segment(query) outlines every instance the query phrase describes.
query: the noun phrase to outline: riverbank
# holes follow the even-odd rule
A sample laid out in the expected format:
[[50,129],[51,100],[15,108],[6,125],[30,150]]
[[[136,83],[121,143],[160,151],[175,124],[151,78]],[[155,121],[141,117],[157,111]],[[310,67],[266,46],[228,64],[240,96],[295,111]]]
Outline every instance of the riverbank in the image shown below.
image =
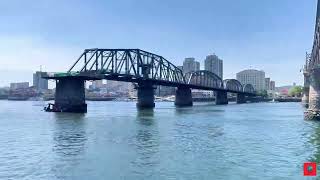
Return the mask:
[[301,98],[297,98],[288,97],[284,98],[275,98],[274,100],[277,102],[302,102],[302,99]]

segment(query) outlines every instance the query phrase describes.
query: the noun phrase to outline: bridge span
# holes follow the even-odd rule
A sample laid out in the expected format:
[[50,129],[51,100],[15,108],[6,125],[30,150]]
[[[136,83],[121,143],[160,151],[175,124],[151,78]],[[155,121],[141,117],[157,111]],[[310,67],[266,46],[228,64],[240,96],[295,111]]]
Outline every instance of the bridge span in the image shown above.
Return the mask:
[[308,108],[305,114],[306,119],[316,120],[320,120],[320,52],[320,0],[318,0],[316,17],[315,26],[314,38],[312,50],[311,54],[307,54],[306,59],[306,65],[305,63],[303,74],[304,72],[304,95],[302,100],[304,104],[305,107]]
[[103,80],[101,79],[136,83],[137,94],[138,98],[137,107],[142,108],[150,108],[155,107],[154,98],[154,86],[158,85],[176,87],[176,91],[175,106],[193,106],[191,89],[215,91],[216,95],[216,105],[228,104],[227,93],[237,93],[237,103],[245,103],[247,97],[256,95],[254,88],[251,84],[247,84],[243,85],[235,79],[229,79],[223,80],[214,73],[204,70],[183,74],[182,70],[177,67],[163,57],[149,52],[138,49],[86,49],[66,73],[51,73],[43,78],[56,80],[56,85],[55,102],[49,110],[59,112],[87,112],[87,107],[85,100],[85,80]]

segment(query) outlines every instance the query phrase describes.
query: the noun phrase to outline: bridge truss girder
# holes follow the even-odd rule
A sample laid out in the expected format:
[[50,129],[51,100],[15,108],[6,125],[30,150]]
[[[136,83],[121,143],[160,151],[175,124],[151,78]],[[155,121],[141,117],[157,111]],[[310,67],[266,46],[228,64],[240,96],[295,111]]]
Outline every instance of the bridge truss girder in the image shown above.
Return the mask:
[[243,91],[249,93],[255,93],[254,87],[250,84],[245,84],[243,87]]
[[81,55],[75,63],[71,67],[68,72],[79,72],[81,76],[81,74],[85,74],[114,75],[131,77],[164,81],[169,81],[175,83],[185,83],[184,77],[181,69],[178,68],[170,62],[161,56],[138,49],[86,49]]
[[234,79],[227,79],[223,81],[225,89],[233,91],[243,92],[243,87],[242,85],[238,80]]
[[185,79],[187,83],[187,84],[213,88],[219,88],[223,89],[223,82],[221,78],[215,74],[209,71],[203,70],[198,71],[190,72],[185,75]]
[[150,83],[154,85],[158,85],[175,87],[179,87],[212,91],[220,91],[234,93],[241,93],[247,95],[255,95],[251,89],[244,89],[239,81],[232,79],[223,80],[217,75],[209,71],[204,70],[187,73],[184,77],[181,69],[180,69],[161,56],[138,49],[86,49],[68,71],[68,73],[50,73],[44,78],[49,79],[56,79],[56,80],[68,78],[86,80],[103,80],[101,79],[138,83]]

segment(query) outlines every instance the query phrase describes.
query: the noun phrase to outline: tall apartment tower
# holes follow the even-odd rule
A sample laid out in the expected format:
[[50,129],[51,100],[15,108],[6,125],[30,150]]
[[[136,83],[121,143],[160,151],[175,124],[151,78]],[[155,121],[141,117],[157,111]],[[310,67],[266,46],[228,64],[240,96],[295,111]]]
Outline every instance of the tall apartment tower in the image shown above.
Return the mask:
[[217,56],[214,54],[212,55],[208,55],[205,60],[205,70],[215,73],[217,75],[222,79],[223,79],[223,60],[222,60]]
[[195,61],[195,58],[185,58],[184,62],[183,63],[183,72],[184,74],[194,71],[199,71],[200,69],[200,63],[197,61]]
[[177,68],[179,68],[182,72],[183,70],[183,66],[177,66]]
[[33,74],[33,86],[35,86],[38,91],[48,90],[48,81],[47,79],[43,79],[42,76],[44,76],[48,73],[44,72],[38,71],[37,72]]
[[195,71],[199,71],[200,69],[200,62],[196,61],[195,62]]

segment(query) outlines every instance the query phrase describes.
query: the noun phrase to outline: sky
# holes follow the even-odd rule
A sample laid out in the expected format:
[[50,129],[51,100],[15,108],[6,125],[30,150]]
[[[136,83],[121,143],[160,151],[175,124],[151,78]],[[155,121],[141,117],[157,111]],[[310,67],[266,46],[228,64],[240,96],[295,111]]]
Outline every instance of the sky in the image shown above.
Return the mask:
[[176,65],[181,65],[185,57],[195,57],[202,65],[206,56],[214,53],[224,60],[224,78],[235,78],[237,72],[250,68],[264,70],[267,76],[276,81],[276,86],[288,85],[293,83],[302,84],[304,79],[300,70],[304,63],[306,51],[311,51],[313,40],[316,10],[316,0],[175,0],[79,0],[2,0],[0,4],[0,86],[7,86],[11,82],[28,81],[32,82],[32,72],[40,69],[41,65],[43,71],[55,72],[67,71],[85,48],[138,48],[161,55]]

